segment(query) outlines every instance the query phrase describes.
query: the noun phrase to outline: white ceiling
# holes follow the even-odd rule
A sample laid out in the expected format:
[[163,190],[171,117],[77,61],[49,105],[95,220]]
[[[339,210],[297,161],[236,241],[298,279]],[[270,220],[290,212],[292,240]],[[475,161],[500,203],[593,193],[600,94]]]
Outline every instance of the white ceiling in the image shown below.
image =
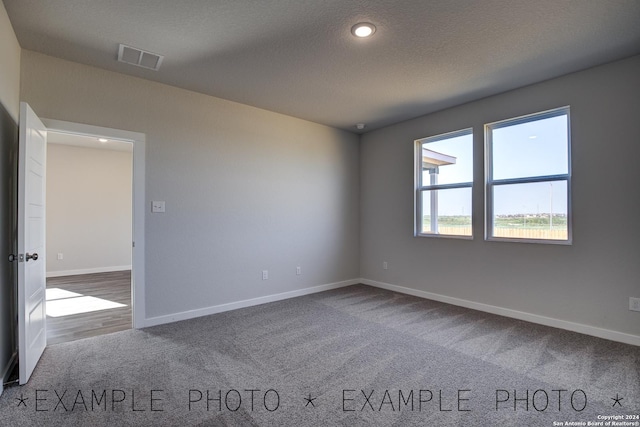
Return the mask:
[[109,140],[106,142],[100,142],[97,137],[93,137],[81,135],[69,134],[49,131],[47,134],[47,143],[53,144],[57,144],[105,150],[122,151],[133,152],[133,145],[131,142],[127,142],[114,140]]
[[[3,0],[22,48],[168,84],[356,132],[355,123],[367,123],[366,131],[469,101],[640,53],[640,1],[634,0],[182,0]],[[165,56],[158,72],[116,62],[120,42]],[[360,21],[373,22],[378,28],[372,39],[354,39],[349,28]]]

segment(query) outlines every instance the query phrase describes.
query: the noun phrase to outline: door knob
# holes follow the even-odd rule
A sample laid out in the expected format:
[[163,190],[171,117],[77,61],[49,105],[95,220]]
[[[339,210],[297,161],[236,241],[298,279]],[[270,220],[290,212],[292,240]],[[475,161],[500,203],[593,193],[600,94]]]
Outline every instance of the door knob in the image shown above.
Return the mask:
[[31,258],[31,260],[36,261],[38,258],[38,254],[36,253],[32,254],[26,253],[26,262],[28,262]]

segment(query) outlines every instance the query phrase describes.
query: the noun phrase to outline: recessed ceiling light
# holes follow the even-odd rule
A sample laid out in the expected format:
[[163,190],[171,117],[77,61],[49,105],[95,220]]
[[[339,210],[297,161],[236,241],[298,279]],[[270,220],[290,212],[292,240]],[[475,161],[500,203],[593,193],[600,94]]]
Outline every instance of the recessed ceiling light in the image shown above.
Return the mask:
[[364,129],[366,125],[362,123],[358,123],[357,125],[356,123],[356,127],[358,130],[362,130]]
[[376,31],[376,27],[370,23],[362,22],[364,23],[358,23],[354,25],[351,29],[352,34],[357,37],[362,38],[368,37],[372,35]]
[[108,139],[102,138],[98,138],[98,141],[102,143],[104,143],[108,142]]
[[529,139],[535,139],[538,137],[536,135],[533,135],[529,136]]

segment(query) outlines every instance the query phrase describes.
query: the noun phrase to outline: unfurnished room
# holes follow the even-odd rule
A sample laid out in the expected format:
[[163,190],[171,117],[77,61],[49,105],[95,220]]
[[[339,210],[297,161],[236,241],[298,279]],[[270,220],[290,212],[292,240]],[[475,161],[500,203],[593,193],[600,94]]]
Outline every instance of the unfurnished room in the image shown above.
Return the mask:
[[0,415],[3,425],[29,426],[640,426],[640,167],[640,0],[447,1],[443,0],[183,0],[1,0],[0,9]]

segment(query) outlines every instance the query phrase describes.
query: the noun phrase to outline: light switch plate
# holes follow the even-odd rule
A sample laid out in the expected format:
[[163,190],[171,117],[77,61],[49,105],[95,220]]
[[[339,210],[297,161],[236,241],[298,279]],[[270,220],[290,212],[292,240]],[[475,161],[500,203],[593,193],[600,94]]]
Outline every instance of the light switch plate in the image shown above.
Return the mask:
[[152,201],[152,207],[151,211],[154,213],[164,213],[165,211],[165,201]]

